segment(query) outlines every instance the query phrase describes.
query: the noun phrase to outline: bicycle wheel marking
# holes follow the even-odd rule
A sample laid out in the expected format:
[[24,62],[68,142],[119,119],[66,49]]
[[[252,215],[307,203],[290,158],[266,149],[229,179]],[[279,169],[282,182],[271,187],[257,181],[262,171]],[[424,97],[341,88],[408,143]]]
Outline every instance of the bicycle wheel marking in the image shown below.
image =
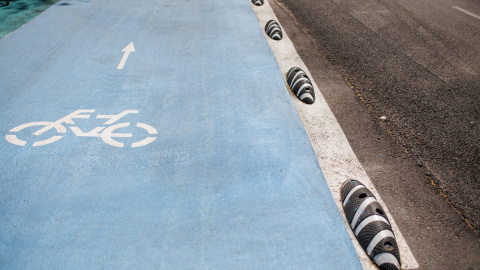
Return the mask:
[[[18,132],[26,128],[37,126],[46,126],[40,130],[45,129],[45,132],[51,128],[55,128],[57,133],[66,133],[66,129],[65,127],[54,122],[31,122],[24,124],[20,125],[10,130],[9,132]],[[27,141],[22,140],[18,139],[15,134],[10,134],[5,136],[6,140],[11,143],[16,145],[23,146],[27,145]],[[33,146],[40,146],[55,142],[64,137],[62,136],[56,136],[52,136],[51,138],[40,141],[34,143]],[[32,133],[36,136],[38,134]],[[47,129],[45,128],[50,127]]]
[[[149,125],[142,123],[137,123],[137,125],[136,126],[144,129],[151,135],[157,135],[158,133],[156,129]],[[132,148],[139,147],[146,145],[152,142],[157,138],[155,137],[148,137],[140,142],[132,143]]]
[[105,129],[101,136],[102,140],[106,143],[113,146],[118,147],[124,147],[124,143],[119,142],[111,138],[127,138],[132,137],[132,134],[128,133],[113,133],[113,131],[119,128],[126,127],[130,126],[130,123],[121,123],[108,127],[110,128]]
[[15,136],[17,135],[6,135],[5,137],[7,141],[13,144],[21,146],[25,146],[27,142],[25,141],[20,140]]
[[[69,126],[74,135],[78,137],[92,137],[96,138],[100,137],[104,142],[112,146],[121,148],[125,146],[125,143],[118,141],[112,138],[129,138],[133,137],[133,133],[116,133],[115,130],[131,126],[130,122],[126,122],[114,124],[119,120],[129,114],[137,114],[139,110],[127,110],[115,115],[97,115],[95,119],[107,119],[107,121],[102,124],[105,126],[95,127],[87,132],[82,131],[78,126]],[[66,124],[71,125],[75,124],[74,119],[89,119],[91,115],[96,110],[77,110],[58,120],[53,122],[44,121],[25,123],[11,129],[8,133],[17,133],[26,128],[38,126],[44,126],[30,134],[37,137],[53,128],[61,135],[52,135],[50,138],[33,142],[34,147],[47,145],[62,139],[67,132]],[[20,146],[26,146],[28,142],[17,137],[17,134],[5,134],[5,139],[12,144]],[[132,143],[131,148],[141,147],[149,144],[156,140],[157,136],[147,136],[145,139]],[[138,123],[134,126],[146,130],[149,135],[158,135],[157,129],[145,123]]]

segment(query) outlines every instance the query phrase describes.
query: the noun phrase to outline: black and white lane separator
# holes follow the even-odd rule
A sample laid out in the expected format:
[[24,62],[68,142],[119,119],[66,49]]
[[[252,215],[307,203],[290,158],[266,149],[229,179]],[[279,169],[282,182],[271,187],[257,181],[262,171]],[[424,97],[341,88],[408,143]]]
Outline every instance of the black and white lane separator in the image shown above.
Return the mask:
[[257,6],[262,6],[264,4],[264,0],[252,0],[252,3]]
[[313,104],[315,101],[315,95],[313,86],[311,81],[307,74],[301,69],[297,67],[294,67],[289,70],[286,77],[287,83],[294,94],[303,102],[307,104]]
[[271,20],[267,22],[265,26],[265,31],[269,37],[275,40],[280,40],[283,38],[282,29],[281,29],[279,24],[275,20]]
[[358,181],[354,180],[348,180],[341,186],[341,196],[346,217],[358,241],[367,254],[377,265],[382,270],[400,270],[400,253],[393,231],[386,215],[382,207],[378,202],[370,190],[364,185]]

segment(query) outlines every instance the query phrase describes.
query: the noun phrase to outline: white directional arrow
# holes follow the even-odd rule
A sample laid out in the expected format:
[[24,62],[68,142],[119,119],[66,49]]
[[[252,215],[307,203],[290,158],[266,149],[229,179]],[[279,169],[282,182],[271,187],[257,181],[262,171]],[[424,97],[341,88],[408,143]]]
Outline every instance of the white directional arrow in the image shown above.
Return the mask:
[[118,69],[123,69],[123,68],[128,57],[131,52],[135,52],[135,50],[133,42],[130,43],[130,44],[125,47],[125,48],[121,51],[125,53],[124,54],[117,68]]

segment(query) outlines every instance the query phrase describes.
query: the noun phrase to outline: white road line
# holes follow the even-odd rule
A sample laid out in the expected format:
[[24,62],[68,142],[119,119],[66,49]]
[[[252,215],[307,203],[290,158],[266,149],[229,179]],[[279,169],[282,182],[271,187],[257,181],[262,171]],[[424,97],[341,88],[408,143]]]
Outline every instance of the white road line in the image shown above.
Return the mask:
[[[288,35],[284,31],[283,40],[279,42],[266,37],[275,56],[281,72],[285,76],[291,67],[298,67],[304,70],[312,80],[315,90],[316,100],[314,104],[308,106],[296,98],[294,94],[289,91],[314,149],[328,185],[343,219],[346,228],[351,238],[364,269],[378,269],[372,263],[358,242],[345,217],[340,196],[340,188],[343,182],[349,179],[355,179],[361,182],[371,190],[385,211],[390,221],[400,249],[402,269],[415,269],[419,266],[411,251],[391,215],[353,151],[336,119],[322,95],[307,68],[299,56]],[[262,29],[271,18],[279,22],[267,0],[262,7],[252,6]]]
[[452,6],[452,8],[456,9],[462,12],[475,18],[480,20],[480,16],[477,15],[468,11],[457,6]]

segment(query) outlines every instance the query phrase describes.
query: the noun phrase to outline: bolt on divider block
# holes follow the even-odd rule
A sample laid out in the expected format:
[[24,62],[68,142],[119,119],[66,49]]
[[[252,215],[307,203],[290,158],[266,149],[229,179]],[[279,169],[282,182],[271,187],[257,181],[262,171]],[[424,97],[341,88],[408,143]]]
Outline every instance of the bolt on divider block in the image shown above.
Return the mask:
[[258,6],[262,6],[264,4],[264,0],[253,0],[251,1],[254,5]]
[[267,22],[265,27],[265,31],[269,37],[275,40],[280,40],[283,38],[282,29],[281,29],[279,24],[275,20],[271,20]]
[[401,269],[400,254],[398,246],[389,221],[384,211],[370,190],[357,180],[348,180],[341,186],[341,197],[343,204],[344,211],[351,228],[360,244],[370,258],[382,270],[397,270]]
[[287,83],[294,94],[303,102],[307,104],[313,104],[315,101],[315,95],[313,85],[310,79],[305,72],[301,69],[297,67],[292,67],[286,75]]

